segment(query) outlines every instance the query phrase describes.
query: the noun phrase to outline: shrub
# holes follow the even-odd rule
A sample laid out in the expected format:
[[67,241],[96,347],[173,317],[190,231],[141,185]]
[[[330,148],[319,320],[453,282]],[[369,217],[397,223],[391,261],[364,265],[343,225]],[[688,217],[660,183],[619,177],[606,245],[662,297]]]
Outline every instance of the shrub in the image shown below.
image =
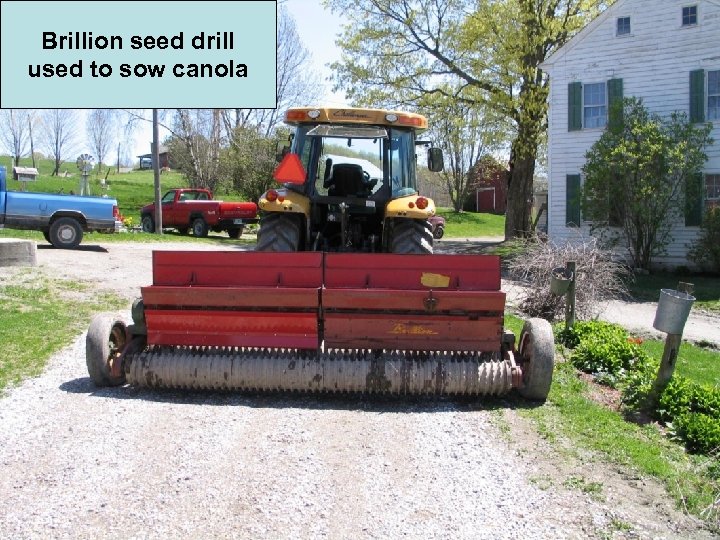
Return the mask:
[[627,296],[626,281],[631,275],[625,266],[613,260],[613,252],[599,248],[596,239],[581,239],[578,243],[566,244],[561,246],[535,238],[526,240],[522,254],[513,256],[507,263],[511,277],[524,285],[520,306],[521,311],[533,317],[542,317],[551,321],[559,318],[564,311],[565,302],[563,297],[550,294],[550,285],[552,272],[555,268],[564,267],[568,261],[576,261],[576,314],[579,319],[590,319],[596,317],[602,308],[602,301]]
[[708,454],[720,448],[720,418],[701,413],[686,413],[675,418],[670,426],[675,437],[680,438],[685,444],[687,449],[692,452]]
[[720,272],[720,207],[715,207],[707,210],[703,218],[700,237],[694,243],[688,253],[689,258],[700,266],[707,266],[711,270],[715,272]]

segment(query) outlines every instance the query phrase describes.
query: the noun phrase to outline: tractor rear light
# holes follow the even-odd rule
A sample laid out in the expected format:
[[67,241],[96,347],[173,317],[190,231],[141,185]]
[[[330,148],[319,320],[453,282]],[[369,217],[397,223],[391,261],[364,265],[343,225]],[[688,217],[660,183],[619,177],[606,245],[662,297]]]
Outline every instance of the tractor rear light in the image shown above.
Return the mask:
[[398,120],[398,116],[395,114],[387,114],[385,117],[386,121],[393,123],[397,121]]
[[311,110],[307,112],[307,116],[311,118],[312,119],[317,119],[320,115],[321,114],[320,111],[315,109],[316,110]]
[[118,222],[120,219],[120,214],[118,206],[114,205],[113,208],[113,216]]
[[429,202],[427,198],[423,197],[417,197],[416,202],[417,208],[422,210],[428,207]]
[[413,209],[415,206],[415,205],[412,201],[408,203],[409,208]]
[[278,198],[278,194],[276,190],[272,189],[266,193],[266,198],[268,202],[273,202],[277,200]]
[[285,117],[286,121],[300,121],[306,119],[306,114],[304,110],[287,110]]
[[277,200],[281,203],[285,201],[285,197],[283,196],[278,196]]

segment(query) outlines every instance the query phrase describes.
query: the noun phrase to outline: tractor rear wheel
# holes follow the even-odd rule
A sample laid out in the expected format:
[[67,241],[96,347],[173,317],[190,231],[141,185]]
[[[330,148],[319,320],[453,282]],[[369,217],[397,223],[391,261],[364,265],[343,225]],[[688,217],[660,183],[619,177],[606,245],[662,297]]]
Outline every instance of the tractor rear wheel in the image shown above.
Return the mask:
[[399,219],[395,221],[391,243],[391,252],[402,254],[433,254],[433,243],[432,226],[427,220]]
[[100,314],[93,319],[88,330],[86,341],[86,363],[89,375],[94,384],[99,387],[116,386],[126,383],[124,374],[116,377],[111,374],[112,364],[117,361],[127,342],[127,332],[125,324],[121,321],[116,319],[112,314]]
[[299,251],[301,234],[300,221],[296,216],[272,212],[264,214],[261,218],[256,249],[256,251],[287,252]]
[[520,337],[519,354],[522,360],[523,380],[523,387],[518,391],[522,396],[529,400],[545,401],[549,393],[553,375],[555,348],[552,327],[545,319],[533,318],[525,321]]

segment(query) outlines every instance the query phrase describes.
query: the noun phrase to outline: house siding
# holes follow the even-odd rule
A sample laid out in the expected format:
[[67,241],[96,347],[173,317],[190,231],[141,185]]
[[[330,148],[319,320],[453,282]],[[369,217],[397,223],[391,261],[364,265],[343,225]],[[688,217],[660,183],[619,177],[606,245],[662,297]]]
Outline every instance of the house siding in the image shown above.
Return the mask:
[[[623,95],[640,97],[650,110],[664,116],[676,111],[689,113],[690,101],[689,73],[694,70],[720,70],[720,54],[717,47],[720,42],[720,3],[712,0],[698,1],[698,26],[681,27],[681,10],[688,0],[620,0],[549,59],[543,67],[550,74],[549,113],[549,170],[548,233],[551,240],[558,243],[577,240],[591,231],[587,222],[580,228],[566,226],[566,178],[570,175],[580,174],[587,151],[602,134],[603,128],[568,131],[568,83],[579,82],[585,84],[605,82],[611,79],[622,79]],[[686,255],[688,247],[699,235],[699,227],[685,227],[683,216],[678,216],[673,225],[673,241],[668,245],[666,255],[656,258],[657,265],[675,266],[687,264]],[[716,142],[705,150],[709,158],[704,167],[704,173],[720,173],[720,120],[715,120],[711,135]],[[617,18],[630,16],[631,20],[631,35],[615,36]]]

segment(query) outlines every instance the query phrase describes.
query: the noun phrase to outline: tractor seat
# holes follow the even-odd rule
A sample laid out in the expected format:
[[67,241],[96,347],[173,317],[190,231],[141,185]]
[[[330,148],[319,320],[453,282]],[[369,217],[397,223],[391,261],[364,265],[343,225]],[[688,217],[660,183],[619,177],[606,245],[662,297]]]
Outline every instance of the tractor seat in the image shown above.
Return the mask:
[[356,164],[349,164],[341,163],[333,166],[332,170],[331,185],[328,194],[332,196],[368,196],[368,187],[364,179],[363,170],[361,166]]

